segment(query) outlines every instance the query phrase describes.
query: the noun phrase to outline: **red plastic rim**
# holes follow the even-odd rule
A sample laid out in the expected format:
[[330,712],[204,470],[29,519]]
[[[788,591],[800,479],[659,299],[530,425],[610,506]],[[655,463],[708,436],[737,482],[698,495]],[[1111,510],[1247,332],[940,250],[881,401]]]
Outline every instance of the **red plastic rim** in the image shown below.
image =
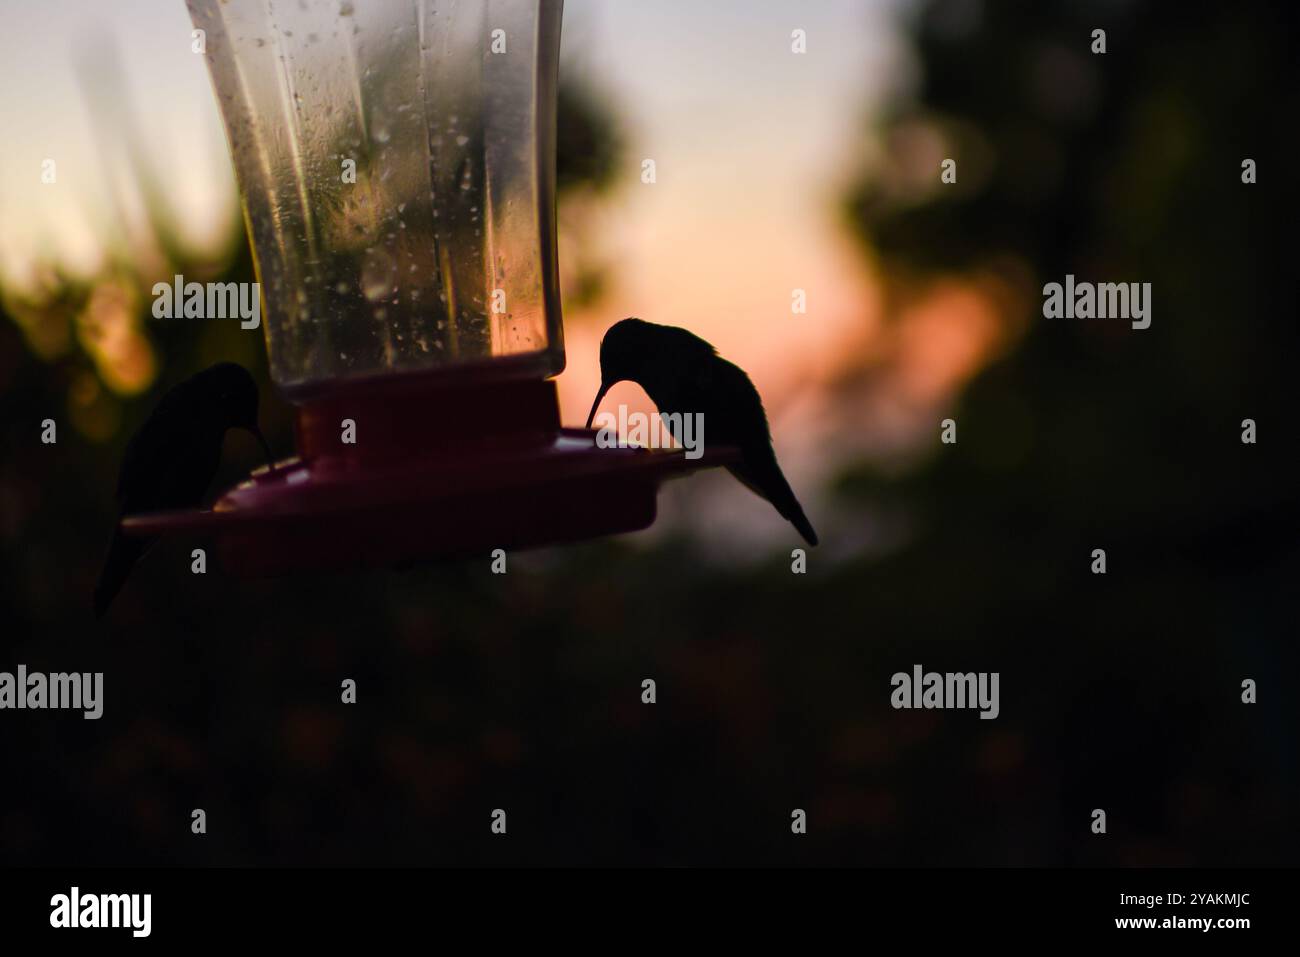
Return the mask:
[[[560,428],[554,383],[548,380],[453,388],[348,390],[314,399],[300,407],[297,430],[302,456],[257,473],[219,498],[213,509],[130,516],[122,525],[128,534],[143,536],[182,533],[214,535],[225,567],[243,576],[275,575],[300,570],[384,565],[541,546],[642,529],[653,523],[658,484],[670,477],[736,460],[734,449],[713,449],[691,461],[683,451],[596,447],[596,430]],[[343,442],[346,418],[352,420],[355,443]]]

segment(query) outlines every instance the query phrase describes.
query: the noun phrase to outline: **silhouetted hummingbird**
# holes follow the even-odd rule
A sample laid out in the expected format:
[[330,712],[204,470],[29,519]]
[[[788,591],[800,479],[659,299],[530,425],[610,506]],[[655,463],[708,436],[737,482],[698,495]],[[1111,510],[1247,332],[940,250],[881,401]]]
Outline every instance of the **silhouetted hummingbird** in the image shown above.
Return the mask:
[[777,462],[761,397],[744,370],[719,356],[711,344],[684,329],[629,318],[616,323],[606,332],[600,347],[601,385],[586,423],[589,429],[601,400],[614,384],[627,379],[640,385],[656,405],[665,423],[679,442],[682,419],[674,413],[703,415],[710,442],[739,448],[741,462],[727,467],[742,483],[774,505],[779,514],[790,521],[811,546],[819,541]]
[[116,494],[120,512],[101,575],[94,591],[94,610],[97,618],[102,616],[135,565],[156,539],[125,536],[120,524],[123,517],[144,512],[197,507],[218,470],[224,436],[230,427],[250,431],[259,441],[271,466],[271,451],[257,424],[258,390],[251,373],[235,363],[223,362],[204,370],[170,390],[126,446]]

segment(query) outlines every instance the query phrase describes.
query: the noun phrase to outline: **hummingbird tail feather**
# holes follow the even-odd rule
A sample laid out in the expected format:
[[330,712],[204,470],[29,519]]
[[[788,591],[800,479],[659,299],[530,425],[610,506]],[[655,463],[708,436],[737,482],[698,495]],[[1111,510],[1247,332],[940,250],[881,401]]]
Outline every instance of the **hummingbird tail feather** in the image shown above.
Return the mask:
[[148,548],[150,541],[126,536],[119,525],[115,530],[101,574],[95,588],[93,602],[95,617],[101,619],[108,607],[124,585],[136,563]]
[[818,537],[798,502],[794,500],[793,507],[793,512],[789,514],[782,513],[794,526],[807,543],[812,546],[818,546]]
[[814,546],[818,545],[818,537],[773,455],[769,460],[758,463],[747,462],[729,467],[729,471],[746,486],[773,505],[781,516],[791,523],[808,544]]

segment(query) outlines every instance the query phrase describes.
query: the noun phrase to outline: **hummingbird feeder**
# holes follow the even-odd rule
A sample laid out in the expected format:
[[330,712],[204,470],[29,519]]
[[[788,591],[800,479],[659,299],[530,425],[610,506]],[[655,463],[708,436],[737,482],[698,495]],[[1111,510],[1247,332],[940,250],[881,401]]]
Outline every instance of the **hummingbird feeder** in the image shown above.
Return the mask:
[[731,460],[723,448],[689,461],[680,449],[597,448],[594,430],[562,428],[553,379],[565,367],[555,245],[555,143],[561,0],[478,0],[470,2],[187,0],[193,23],[205,36],[207,59],[232,153],[264,304],[264,329],[272,378],[296,409],[297,457],[255,474],[220,497],[211,511],[134,515],[123,524],[130,535],[186,530],[214,535],[227,567],[242,575],[385,564],[566,542],[643,528],[654,522],[657,485],[674,474]]

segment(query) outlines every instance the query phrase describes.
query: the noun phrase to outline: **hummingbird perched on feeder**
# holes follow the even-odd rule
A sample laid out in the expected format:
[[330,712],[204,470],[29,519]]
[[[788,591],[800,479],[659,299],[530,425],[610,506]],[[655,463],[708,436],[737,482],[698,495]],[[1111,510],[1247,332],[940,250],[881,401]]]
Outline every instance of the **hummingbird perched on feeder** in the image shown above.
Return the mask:
[[710,343],[684,329],[628,318],[613,325],[604,336],[600,349],[601,384],[585,426],[590,428],[602,399],[616,382],[628,380],[639,384],[658,408],[662,419],[679,442],[684,415],[703,415],[713,442],[738,448],[742,460],[727,469],[746,486],[773,505],[811,546],[819,540],[777,462],[761,398],[745,371],[721,357]]
[[225,433],[232,428],[245,430],[255,435],[267,457],[268,467],[273,467],[270,448],[257,423],[259,392],[251,374],[238,364],[223,361],[195,375],[170,390],[126,446],[116,494],[121,511],[94,595],[95,616],[101,618],[134,566],[156,539],[126,536],[121,527],[121,518],[137,513],[198,507],[218,470]]

